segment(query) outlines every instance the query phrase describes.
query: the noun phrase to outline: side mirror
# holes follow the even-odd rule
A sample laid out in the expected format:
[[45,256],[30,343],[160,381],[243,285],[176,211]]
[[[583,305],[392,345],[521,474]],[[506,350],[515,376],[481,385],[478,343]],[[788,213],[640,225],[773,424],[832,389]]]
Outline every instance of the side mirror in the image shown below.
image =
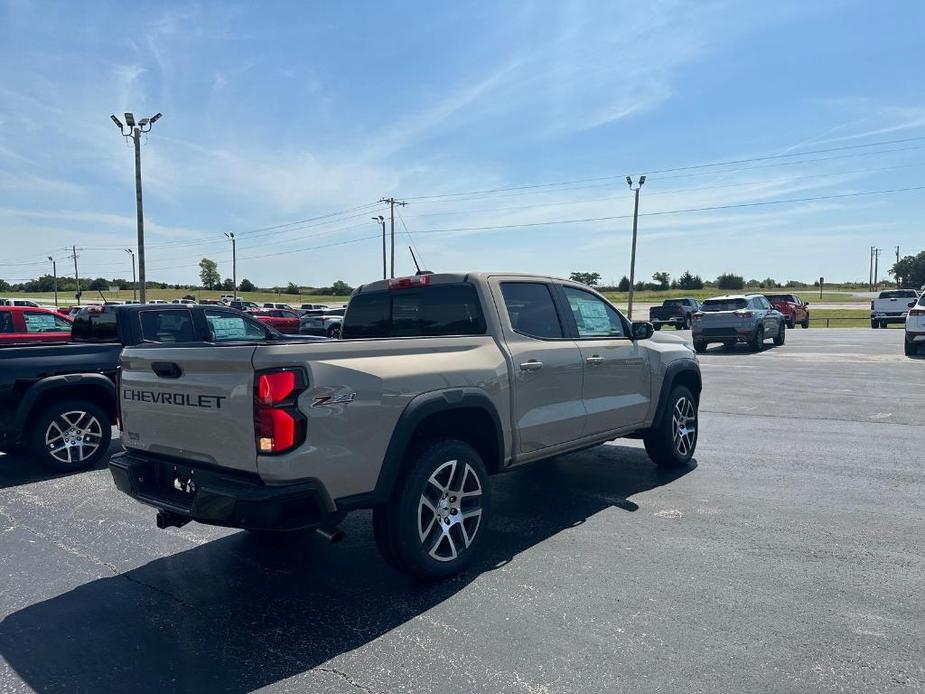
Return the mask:
[[808,307],[810,305],[809,302],[804,302],[803,305],[804,307]]
[[632,336],[634,340],[650,339],[654,333],[654,328],[651,322],[645,321],[634,321],[632,324]]
[[907,307],[911,308],[915,306],[917,302],[915,301],[913,301],[907,305],[909,306]]

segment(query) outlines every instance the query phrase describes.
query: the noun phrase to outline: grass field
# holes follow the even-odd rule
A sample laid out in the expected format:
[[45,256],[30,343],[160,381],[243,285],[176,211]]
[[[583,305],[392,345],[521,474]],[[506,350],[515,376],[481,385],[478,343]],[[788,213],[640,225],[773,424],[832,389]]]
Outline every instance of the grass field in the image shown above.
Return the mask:
[[[275,302],[288,303],[296,308],[303,303],[319,303],[333,305],[340,305],[347,302],[348,296],[324,296],[284,294],[276,294],[272,292],[237,292],[245,300],[261,304],[265,302]],[[189,294],[200,300],[218,300],[222,294],[231,293],[226,291],[159,289],[147,289],[147,300],[156,299],[173,300]],[[3,292],[2,297],[17,297],[35,299],[43,304],[54,305],[54,294],[50,292],[45,293]],[[109,301],[123,301],[133,299],[133,294],[131,290],[102,292],[102,297]],[[85,290],[81,300],[81,304],[98,303],[101,299],[101,292]],[[73,294],[58,292],[59,305],[68,306],[76,304]]]
[[[634,302],[647,303],[660,302],[667,298],[686,297],[691,297],[701,300],[725,294],[748,293],[764,293],[765,290],[756,289],[738,290],[721,290],[714,288],[699,290],[638,291],[634,293]],[[821,300],[817,289],[809,288],[805,289],[784,289],[768,290],[768,293],[795,293],[808,303],[820,302],[859,303],[869,303],[869,299],[858,298],[846,293],[823,292]],[[605,296],[615,303],[621,305],[626,305],[628,298],[628,294],[624,292],[604,292]]]
[[[838,328],[854,328],[861,327],[870,328],[870,309],[816,309],[810,308],[810,327],[815,328],[823,327]],[[887,327],[904,328],[903,324],[895,324]]]

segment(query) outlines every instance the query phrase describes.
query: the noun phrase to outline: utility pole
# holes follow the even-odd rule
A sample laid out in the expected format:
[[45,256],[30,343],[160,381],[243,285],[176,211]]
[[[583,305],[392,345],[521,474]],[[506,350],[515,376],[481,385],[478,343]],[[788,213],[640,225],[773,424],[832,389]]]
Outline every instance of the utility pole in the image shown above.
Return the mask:
[[156,121],[163,116],[160,112],[149,118],[142,118],[136,126],[134,115],[127,111],[124,115],[128,133],[120,120],[113,114],[111,118],[125,138],[133,139],[134,148],[137,227],[139,296],[141,303],[146,303],[146,284],[143,213],[141,171],[141,134],[149,132]]
[[871,246],[869,249],[869,292],[873,292],[874,269],[873,265],[874,261],[874,253],[875,247]]
[[393,279],[395,276],[395,205],[406,206],[407,202],[397,200],[393,197],[379,199],[381,200],[379,202],[389,203],[390,207],[390,221],[391,225],[390,244],[391,261],[390,268],[390,275]]
[[133,301],[135,301],[137,297],[136,298],[137,287],[136,276],[135,257],[133,249],[126,248],[125,251],[130,255],[132,260],[133,294]]
[[634,205],[630,274],[629,281],[628,304],[627,317],[632,320],[633,303],[635,279],[634,280],[637,237],[637,232],[639,201],[639,196],[640,190],[646,179],[646,175],[641,175],[635,189],[631,177],[627,176],[626,181],[631,190],[634,191],[635,200]]
[[883,249],[877,248],[873,248],[874,258],[874,287],[873,291],[876,291],[879,285],[879,278],[878,271],[879,257]]
[[56,262],[52,256],[48,256],[48,260],[51,261],[53,268],[53,277],[54,299],[54,303],[57,308],[58,304],[57,280],[56,267]]
[[[900,261],[900,245],[895,246],[895,250],[896,264],[898,265]],[[900,277],[897,275],[895,275],[897,289],[901,288],[900,285]]]
[[236,300],[238,298],[237,293],[236,268],[236,240],[233,232],[226,232],[225,236],[230,239],[232,243],[233,263],[233,293]]
[[76,245],[72,245],[72,257],[74,265],[75,278],[76,284],[76,295],[77,305],[80,305],[81,292],[80,287],[77,260],[78,256],[76,250]]
[[383,279],[387,279],[387,262],[386,237],[385,218],[381,215],[371,217],[371,220],[380,225],[381,225],[382,237],[382,271]]

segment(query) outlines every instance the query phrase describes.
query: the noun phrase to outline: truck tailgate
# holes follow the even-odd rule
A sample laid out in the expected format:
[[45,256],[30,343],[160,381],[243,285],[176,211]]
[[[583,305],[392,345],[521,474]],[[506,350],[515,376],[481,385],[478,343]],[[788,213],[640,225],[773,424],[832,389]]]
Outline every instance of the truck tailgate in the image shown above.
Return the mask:
[[257,471],[254,431],[252,358],[255,346],[159,347],[130,347],[123,352],[120,391],[122,443],[127,448],[250,472]]

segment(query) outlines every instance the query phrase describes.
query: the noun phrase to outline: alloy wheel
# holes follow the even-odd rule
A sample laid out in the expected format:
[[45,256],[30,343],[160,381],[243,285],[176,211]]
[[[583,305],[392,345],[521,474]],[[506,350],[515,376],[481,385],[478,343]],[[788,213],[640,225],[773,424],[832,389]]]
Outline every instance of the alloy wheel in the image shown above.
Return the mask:
[[418,506],[418,530],[420,539],[428,555],[434,559],[445,562],[454,560],[471,545],[480,528],[482,512],[482,487],[477,475],[471,466],[463,461],[451,460],[441,464],[429,478],[421,495]]
[[45,442],[48,453],[56,460],[65,464],[80,464],[96,453],[103,439],[103,433],[101,424],[97,418],[83,410],[72,410],[60,414],[50,422],[45,435]]
[[696,431],[697,417],[695,405],[690,398],[682,397],[676,401],[672,415],[672,425],[673,441],[676,452],[683,458],[691,453],[696,443]]

